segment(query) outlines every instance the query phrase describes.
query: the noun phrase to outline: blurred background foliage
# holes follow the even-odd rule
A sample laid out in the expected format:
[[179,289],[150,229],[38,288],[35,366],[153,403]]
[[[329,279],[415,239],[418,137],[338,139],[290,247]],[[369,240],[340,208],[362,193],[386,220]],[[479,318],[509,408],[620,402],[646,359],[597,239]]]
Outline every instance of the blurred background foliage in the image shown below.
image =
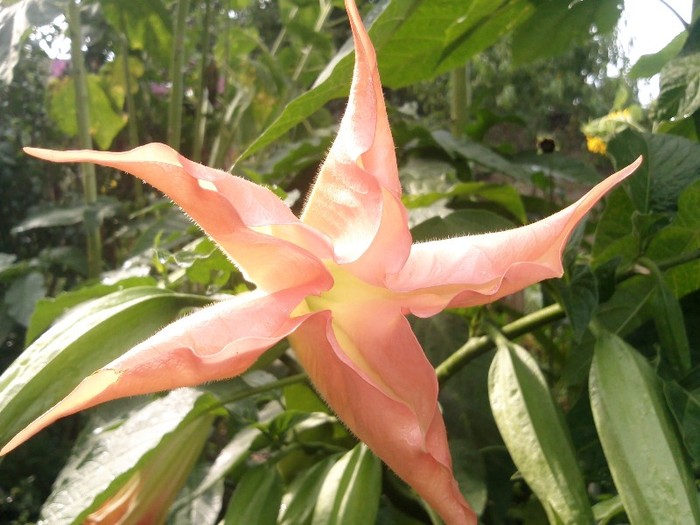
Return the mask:
[[[454,311],[412,324],[443,385],[441,398],[461,487],[485,524],[598,523],[692,523],[698,516],[695,484],[700,473],[700,353],[698,331],[700,277],[700,168],[698,75],[700,71],[700,10],[667,49],[629,65],[614,34],[623,8],[620,0],[383,0],[359,3],[377,51],[413,234],[416,240],[496,230],[527,223],[563,207],[606,174],[644,154],[645,165],[576,235],[565,255],[566,275],[488,307]],[[50,0],[0,1],[0,369],[4,370],[43,333],[49,347],[66,331],[84,331],[65,351],[87,356],[101,344],[119,352],[186,310],[247,287],[225,256],[163,197],[129,176],[100,168],[95,175],[25,157],[20,148],[29,145],[65,149],[92,143],[99,149],[123,150],[151,141],[168,142],[186,156],[270,186],[297,211],[330,144],[345,103],[352,66],[349,26],[340,0],[82,0],[78,18],[70,17],[68,1]],[[430,509],[346,432],[305,381],[287,347],[281,343],[255,372],[228,382],[160,397],[118,402],[56,424],[0,462],[0,522],[78,523],[133,484],[137,472],[168,494],[168,523],[361,523],[403,524],[436,523]],[[647,108],[638,104],[635,79],[661,74],[660,96]],[[498,413],[489,402],[509,389],[519,394],[509,413]],[[164,414],[167,431],[156,434],[131,422]],[[337,496],[363,502],[368,514],[359,517],[333,502]],[[49,367],[36,381],[77,382]],[[185,476],[177,479],[163,466],[186,462]],[[103,469],[88,472],[80,457],[92,457]],[[608,64],[617,63],[628,75],[609,77]],[[79,50],[69,50],[70,34],[81,34]],[[117,342],[112,339],[139,323],[139,330]],[[627,422],[625,414],[645,414],[643,421]],[[548,486],[549,470],[561,482]],[[331,504],[333,516],[315,509]]]

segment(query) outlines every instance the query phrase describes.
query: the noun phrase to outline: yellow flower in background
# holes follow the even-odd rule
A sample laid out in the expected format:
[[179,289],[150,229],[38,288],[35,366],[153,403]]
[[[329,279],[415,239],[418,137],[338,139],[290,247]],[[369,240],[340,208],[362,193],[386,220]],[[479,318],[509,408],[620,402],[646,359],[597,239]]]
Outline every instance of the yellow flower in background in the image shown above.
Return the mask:
[[595,154],[605,155],[607,151],[607,143],[599,137],[591,136],[586,136],[586,143],[588,151]]

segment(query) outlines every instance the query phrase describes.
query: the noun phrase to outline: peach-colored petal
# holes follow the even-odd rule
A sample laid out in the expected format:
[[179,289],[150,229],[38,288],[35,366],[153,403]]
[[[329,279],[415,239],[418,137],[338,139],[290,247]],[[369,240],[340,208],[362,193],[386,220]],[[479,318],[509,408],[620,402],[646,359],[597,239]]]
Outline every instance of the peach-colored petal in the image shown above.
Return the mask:
[[[264,290],[271,291],[320,279],[330,286],[330,279],[319,259],[331,256],[331,246],[323,235],[300,222],[280,199],[267,189],[235,176],[191,162],[166,145],[153,143],[125,152],[117,153],[86,150],[56,151],[25,147],[27,153],[40,158],[57,162],[90,162],[119,169],[135,175],[163,192],[181,207],[238,265],[246,277]],[[274,259],[279,266],[262,264]],[[280,272],[278,267],[284,267],[286,272]]]
[[87,377],[66,397],[26,427],[0,451],[0,455],[4,455],[48,425],[63,417],[114,399],[201,384],[206,382],[230,378],[245,372],[263,352],[294,330],[304,321],[305,317],[289,318],[292,311],[309,291],[307,287],[287,290],[270,295],[254,292],[243,294],[202,309],[171,324],[125,354]]
[[319,392],[344,423],[393,470],[410,485],[451,525],[476,524],[476,516],[465,501],[453,476],[445,426],[437,404],[437,386],[434,373],[404,318],[387,310],[380,313],[379,321],[357,326],[353,314],[342,320],[352,324],[344,327],[333,321],[329,312],[319,312],[308,318],[290,338],[297,355]]
[[387,278],[387,286],[395,291],[405,293],[402,301],[405,310],[420,316],[431,316],[447,307],[473,306],[491,302],[545,279],[562,276],[563,271],[561,256],[570,235],[584,215],[610,190],[635,171],[641,163],[641,158],[629,166],[605,179],[575,203],[551,216],[527,226],[501,232],[461,237],[415,244],[403,270]]
[[358,266],[358,272],[375,282],[379,282],[383,274],[398,271],[403,264],[410,249],[411,239],[407,224],[407,214],[400,202],[401,193],[393,141],[389,127],[374,50],[353,1],[346,3],[356,48],[356,60],[348,106],[341,122],[338,135],[320,172],[302,214],[303,221],[333,238],[336,262],[349,263],[364,258]]

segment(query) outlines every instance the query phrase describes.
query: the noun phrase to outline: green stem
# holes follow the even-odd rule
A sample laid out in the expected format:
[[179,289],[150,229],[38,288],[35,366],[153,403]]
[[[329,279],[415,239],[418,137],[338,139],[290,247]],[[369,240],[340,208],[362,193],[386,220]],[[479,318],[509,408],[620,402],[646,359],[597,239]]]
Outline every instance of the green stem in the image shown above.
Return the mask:
[[[495,346],[494,341],[488,336],[484,335],[471,338],[462,346],[436,367],[437,380],[442,384],[453,376],[471,361],[493,349]],[[504,326],[500,331],[503,336],[510,340],[518,337],[550,324],[565,317],[565,312],[559,304],[554,304],[522,317]],[[662,271],[700,259],[700,249],[658,262],[657,267]],[[616,280],[619,283],[641,274],[637,268],[619,275]]]
[[[466,343],[441,363],[436,369],[438,380],[441,384],[448,380],[469,362],[486,353],[495,347],[494,341],[487,335],[470,338]],[[565,312],[559,304],[554,304],[522,317],[502,327],[501,332],[506,339],[513,339],[565,317]]]
[[171,93],[168,118],[168,144],[175,149],[180,150],[183,95],[184,75],[183,76],[186,21],[189,5],[189,0],[177,0],[176,7],[176,17],[173,35],[173,44],[170,67]]
[[304,373],[300,373],[256,387],[251,388],[243,391],[234,393],[232,396],[222,401],[222,404],[227,404],[239,401],[256,395],[285,387],[294,384],[308,381],[308,376]]
[[209,29],[212,24],[212,15],[211,0],[205,0],[205,11],[202,24],[204,30],[202,31],[201,54],[201,60],[199,84],[197,90],[193,145],[193,160],[197,162],[201,161],[203,147],[206,127],[206,110],[208,103],[208,94],[206,86],[209,59],[210,37],[211,33]]
[[[321,0],[320,5],[320,11],[314,27],[314,32],[319,33],[322,29],[332,9],[332,3],[327,0]],[[313,46],[309,44],[303,48],[300,59],[292,75],[292,80],[297,81],[302,73],[311,53]]]
[[[71,42],[71,54],[76,102],[76,112],[79,146],[84,149],[93,149],[90,129],[89,96],[87,78],[82,51],[82,36],[79,5],[73,0],[68,0],[67,17]],[[83,190],[83,195],[86,208],[84,215],[84,223],[86,234],[88,277],[95,278],[100,275],[102,266],[102,246],[99,220],[96,212],[97,186],[94,164],[84,163],[80,167]]]

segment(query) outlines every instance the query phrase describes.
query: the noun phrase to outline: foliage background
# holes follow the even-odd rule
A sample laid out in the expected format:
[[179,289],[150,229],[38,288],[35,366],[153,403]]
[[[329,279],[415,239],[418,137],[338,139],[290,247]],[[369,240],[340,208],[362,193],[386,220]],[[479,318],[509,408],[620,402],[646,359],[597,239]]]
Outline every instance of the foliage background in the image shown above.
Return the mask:
[[[414,327],[442,382],[441,400],[461,487],[485,523],[591,523],[692,523],[699,515],[696,493],[700,455],[700,387],[698,335],[700,156],[697,80],[700,69],[700,26],[694,21],[664,50],[633,65],[627,78],[607,78],[606,63],[618,57],[613,30],[622,10],[619,0],[507,0],[385,0],[361,3],[379,59],[415,240],[491,230],[527,223],[564,206],[602,176],[644,154],[645,166],[576,234],[565,255],[567,274],[488,307],[448,312],[431,320],[413,320]],[[350,79],[349,29],[341,3],[335,0],[83,1],[79,19],[55,20],[71,7],[65,1],[29,0],[0,3],[0,188],[0,368],[5,369],[43,333],[48,350],[90,361],[96,347],[117,354],[188,309],[246,288],[244,281],[223,255],[160,195],[115,172],[77,173],[75,168],[43,164],[21,154],[22,145],[71,148],[90,140],[100,149],[122,150],[149,141],[166,141],[191,158],[236,173],[274,188],[297,209],[334,134]],[[281,344],[255,372],[228,382],[147,399],[118,402],[59,422],[0,462],[0,522],[77,523],[132,482],[136,473],[149,473],[155,487],[176,500],[166,511],[169,523],[436,523],[430,510],[348,434],[309,387],[288,349]],[[49,60],[40,47],[79,27],[84,47],[71,61]],[[639,107],[632,79],[661,72],[661,95],[649,108]],[[70,381],[58,366],[36,367],[36,389]],[[518,392],[504,412],[494,400],[505,391]],[[79,336],[66,348],[52,347],[67,330]],[[186,466],[180,479],[167,470],[177,464]],[[79,108],[90,109],[85,121],[75,117]],[[31,400],[18,400],[19,409],[30,410]]]

